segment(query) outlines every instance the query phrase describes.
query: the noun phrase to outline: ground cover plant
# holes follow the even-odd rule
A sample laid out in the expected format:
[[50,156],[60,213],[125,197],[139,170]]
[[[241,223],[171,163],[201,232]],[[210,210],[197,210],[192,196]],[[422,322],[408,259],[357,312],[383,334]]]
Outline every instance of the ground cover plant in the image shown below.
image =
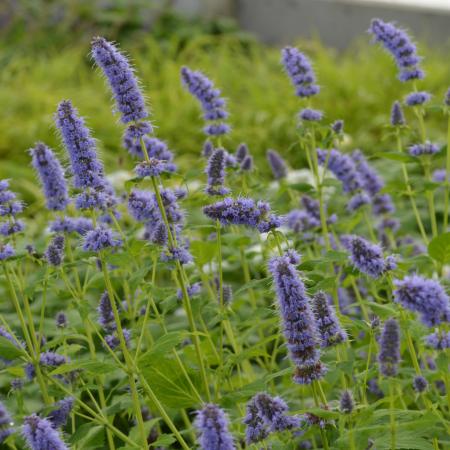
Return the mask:
[[[448,229],[450,176],[450,90],[440,97],[425,90],[427,81],[416,46],[404,30],[375,18],[368,29],[375,44],[392,55],[399,76],[388,83],[407,86],[407,95],[386,106],[391,113],[382,136],[394,144],[389,151],[379,151],[378,172],[361,150],[342,151],[348,136],[343,120],[329,121],[321,108],[321,83],[307,54],[294,47],[283,48],[280,57],[286,83],[298,105],[290,149],[269,147],[263,158],[244,142],[234,141],[226,95],[197,67],[179,66],[177,79],[186,94],[179,102],[191,102],[200,112],[193,121],[203,134],[195,164],[178,166],[178,157],[166,144],[129,60],[117,45],[99,36],[91,41],[92,80],[102,75],[114,103],[110,121],[121,130],[123,161],[120,172],[101,161],[96,131],[73,97],[59,100],[53,116],[61,151],[37,141],[28,153],[36,177],[26,181],[42,191],[37,202],[26,205],[14,191],[25,180],[14,178],[0,180],[0,248],[2,297],[0,323],[0,439],[5,449],[67,449],[199,448],[204,450],[333,448],[368,449],[444,449],[450,447],[449,296],[450,233]],[[394,166],[401,177],[384,181],[385,166]],[[428,116],[434,116],[433,134],[428,129]],[[264,175],[266,168],[272,173],[270,182]],[[382,139],[370,144],[376,150]]]

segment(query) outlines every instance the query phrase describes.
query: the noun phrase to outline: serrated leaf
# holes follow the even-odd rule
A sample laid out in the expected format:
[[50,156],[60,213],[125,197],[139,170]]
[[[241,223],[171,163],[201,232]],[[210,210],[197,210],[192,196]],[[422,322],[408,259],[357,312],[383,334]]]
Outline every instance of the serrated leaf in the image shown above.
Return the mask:
[[76,370],[84,370],[90,373],[97,375],[106,374],[111,372],[117,369],[115,365],[111,363],[96,361],[81,361],[74,363],[64,364],[60,366],[51,372],[50,375],[58,375],[70,372]]
[[450,262],[450,231],[437,236],[431,240],[428,246],[428,254],[434,259],[440,263],[443,264]]
[[187,337],[188,333],[184,331],[173,331],[175,332],[170,332],[160,337],[148,351],[139,358],[139,365],[143,367],[148,367],[154,364],[158,365],[158,358],[167,354]]

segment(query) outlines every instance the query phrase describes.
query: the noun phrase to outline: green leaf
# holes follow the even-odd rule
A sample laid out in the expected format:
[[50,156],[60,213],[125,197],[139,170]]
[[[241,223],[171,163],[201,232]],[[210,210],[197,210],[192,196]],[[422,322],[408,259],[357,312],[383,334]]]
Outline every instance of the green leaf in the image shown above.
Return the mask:
[[315,190],[313,186],[307,183],[298,183],[294,184],[291,184],[288,186],[289,188],[300,192],[307,193],[311,192]]
[[377,155],[380,157],[386,159],[408,163],[409,162],[416,162],[416,159],[404,153],[398,152],[382,152]]
[[67,373],[76,370],[85,370],[85,371],[96,375],[107,374],[117,369],[115,365],[111,363],[96,361],[92,361],[82,361],[74,363],[64,364],[60,366],[51,372],[50,375],[55,375]]
[[175,347],[185,339],[188,333],[184,331],[174,331],[166,334],[159,338],[154,344],[151,349],[141,356],[139,360],[139,365],[143,367],[148,367],[154,364],[158,365],[158,358],[167,354]]
[[190,251],[193,256],[196,263],[202,266],[208,263],[214,259],[216,255],[217,248],[217,244],[213,242],[209,241],[203,241],[197,240],[195,241],[191,241],[190,246]]
[[161,434],[156,441],[152,443],[152,447],[155,448],[160,447],[164,447],[168,446],[177,440],[175,438],[172,434]]
[[11,360],[17,358],[21,356],[25,356],[25,354],[24,350],[17,346],[6,338],[2,336],[0,336],[0,357],[5,358],[3,359]]
[[434,259],[440,263],[443,264],[450,262],[450,232],[449,232],[439,235],[432,239],[428,246],[428,254]]

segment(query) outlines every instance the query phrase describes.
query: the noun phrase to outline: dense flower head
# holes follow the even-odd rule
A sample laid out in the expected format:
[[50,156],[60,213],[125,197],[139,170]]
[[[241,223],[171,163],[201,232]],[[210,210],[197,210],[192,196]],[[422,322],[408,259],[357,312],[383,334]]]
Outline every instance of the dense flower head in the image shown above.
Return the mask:
[[418,106],[426,103],[431,99],[431,95],[426,92],[423,91],[419,92],[415,92],[408,94],[406,98],[405,99],[405,104],[408,106]]
[[105,226],[100,225],[85,234],[82,247],[84,251],[98,252],[107,248],[116,247],[120,246],[122,243],[120,239],[115,232]]
[[228,429],[228,420],[226,414],[221,408],[214,404],[205,404],[201,410],[197,411],[197,415],[194,423],[199,435],[198,441],[202,450],[234,450],[235,446],[231,435]]
[[166,162],[166,164],[173,162],[173,153],[169,149],[165,142],[155,137],[143,136],[142,139],[134,138],[125,133],[123,140],[123,145],[131,155],[140,159],[144,159],[144,154],[142,144],[144,145],[148,156]]
[[12,221],[8,221],[1,223],[0,224],[0,235],[7,236],[5,237],[10,236],[14,234],[16,234],[24,230],[25,226],[24,222],[20,220],[15,219]]
[[216,290],[217,295],[217,299],[220,306],[223,301],[223,305],[229,305],[231,304],[233,299],[233,295],[232,286],[228,284],[224,283],[222,283],[222,292],[220,292],[220,281],[219,277],[215,277],[214,280],[214,286]]
[[59,267],[62,263],[64,258],[65,240],[64,235],[55,235],[45,252],[45,258],[49,264],[55,267]]
[[84,217],[59,217],[50,223],[50,231],[57,233],[70,233],[75,232],[81,235],[85,234],[89,231],[93,229],[93,223],[91,219]]
[[116,325],[113,311],[110,299],[107,291],[104,291],[100,298],[99,304],[97,308],[98,319],[97,320],[100,325],[104,330],[110,331],[116,329]]
[[[113,334],[109,334],[105,336],[105,342],[108,347],[109,347],[113,350],[119,347],[120,345],[120,339],[117,333],[117,332]],[[131,331],[125,328],[122,328],[123,335],[127,348],[129,344],[131,339]]]
[[3,261],[15,256],[15,251],[13,247],[9,244],[0,243],[0,261]]
[[354,407],[354,402],[353,397],[350,391],[346,390],[342,392],[340,399],[340,411],[345,414],[349,414],[353,411]]
[[50,367],[57,367],[68,362],[68,358],[52,351],[47,351],[40,354],[40,365]]
[[281,157],[278,152],[269,149],[266,154],[269,165],[273,174],[274,178],[278,180],[286,177],[287,173],[287,167],[285,161]]
[[224,149],[218,147],[211,155],[208,160],[208,163],[205,171],[207,175],[208,179],[207,188],[206,186],[205,192],[210,195],[214,196],[215,195],[226,195],[230,190],[224,187],[226,159],[227,153]]
[[243,420],[243,422],[246,426],[245,434],[246,438],[246,442],[248,445],[259,442],[263,440],[269,436],[269,432],[264,422],[259,413],[258,406],[256,405],[255,396],[246,404],[246,414]]
[[132,68],[128,60],[118,49],[114,44],[101,37],[95,37],[91,43],[91,54],[97,65],[101,68],[108,80],[116,102],[117,108],[121,114],[122,121],[125,123],[145,119],[149,114],[146,107],[144,98],[142,94]]
[[369,195],[364,192],[358,192],[351,197],[347,204],[347,210],[351,212],[353,212],[359,209],[365,205],[369,205],[371,201]]
[[441,150],[439,146],[428,141],[424,143],[411,145],[408,150],[410,155],[416,157],[424,155],[433,155],[440,152]]
[[450,348],[450,331],[436,330],[436,331],[426,336],[425,341],[428,347],[430,347],[436,350],[444,350]]
[[33,413],[31,416],[25,417],[22,432],[28,447],[31,450],[67,450],[69,449],[63,441],[58,431],[53,426],[50,420],[40,417]]
[[78,194],[75,200],[75,207],[79,210],[92,210],[90,209],[102,210],[107,207],[107,196],[104,190],[96,190],[90,189],[82,192]]
[[422,376],[420,375],[418,375],[414,377],[413,382],[413,386],[414,390],[418,393],[422,393],[423,392],[427,389],[428,385],[428,383],[426,379]]
[[287,227],[296,233],[298,233],[312,229],[320,226],[320,219],[318,219],[305,210],[295,209],[289,212],[285,217],[285,223]]
[[351,157],[355,164],[363,189],[372,197],[379,193],[384,186],[384,182],[383,181],[375,169],[371,166],[370,166],[362,152],[360,150],[356,150],[352,152]]
[[402,126],[406,124],[406,122],[401,105],[399,101],[395,101],[392,106],[390,122],[392,126]]
[[98,160],[95,141],[91,136],[90,132],[82,118],[69,100],[64,100],[58,106],[57,112],[55,117],[57,126],[60,131],[62,139],[64,143],[70,159],[72,169],[74,186],[81,189],[88,188],[98,188],[102,189],[104,186],[104,172],[102,163]]
[[352,235],[348,236],[343,236],[342,242],[345,248],[349,251],[352,264],[361,272],[373,278],[378,278],[388,270],[392,270],[391,265],[392,261],[384,258],[382,249],[379,245],[371,243],[360,236]]
[[66,397],[56,403],[55,408],[48,414],[47,418],[52,424],[54,428],[60,428],[65,426],[69,418],[73,408],[74,402],[74,397]]
[[450,107],[450,89],[449,87],[445,95],[444,100],[444,104],[449,107]]
[[173,262],[178,261],[181,265],[187,264],[193,261],[193,258],[186,245],[180,245],[172,247],[169,246],[165,249],[164,249],[160,256],[162,261],[167,262]]
[[339,119],[332,123],[331,126],[332,131],[337,134],[342,134],[344,129],[344,121]]
[[14,432],[14,428],[13,430],[12,425],[13,424],[12,419],[9,413],[1,401],[0,403],[0,444],[3,443],[6,438]]
[[261,201],[256,202],[252,199],[242,197],[235,199],[227,197],[221,201],[215,203],[204,207],[203,211],[205,215],[214,220],[219,220],[222,225],[245,225],[253,228],[257,228],[260,232],[267,232],[281,225],[281,219],[270,212],[270,207],[268,203]]
[[316,78],[309,59],[301,52],[297,48],[291,47],[285,47],[282,51],[282,63],[296,90],[296,95],[300,97],[309,97],[318,94],[321,88],[316,84]]
[[395,207],[393,203],[392,199],[390,195],[386,193],[383,194],[379,193],[372,198],[372,212],[376,215],[381,215],[395,212]]
[[247,172],[252,171],[253,167],[253,159],[252,155],[247,155],[241,163],[240,165],[240,169],[244,172]]
[[316,122],[322,120],[323,116],[323,112],[322,111],[309,108],[304,108],[306,109],[301,110],[299,114],[299,119],[303,121],[309,121]]
[[241,143],[237,148],[236,153],[235,155],[238,162],[241,163],[244,161],[245,157],[249,155],[249,151],[248,147],[245,143]]
[[294,252],[289,252],[282,256],[272,258],[269,262],[269,270],[272,275],[280,309],[287,346],[291,358],[297,368],[294,378],[295,383],[307,384],[322,377],[324,369],[320,363],[320,351],[318,347],[319,341],[317,326],[310,305],[310,301],[306,293],[304,285],[300,279],[294,264],[298,264],[299,256]]
[[401,304],[404,307],[419,314],[420,320],[427,326],[431,327],[439,324],[443,322],[450,322],[450,300],[441,284],[437,281],[425,278],[419,275],[410,275],[401,280],[395,280],[394,301]]
[[320,291],[313,296],[312,303],[312,307],[316,322],[316,324],[322,347],[329,347],[338,344],[347,340],[347,333],[341,327],[329,298],[325,293]]
[[70,200],[69,200],[66,182],[64,176],[64,172],[60,163],[51,149],[42,143],[36,143],[34,148],[30,149],[30,153],[32,157],[32,164],[37,172],[42,184],[48,209],[53,210],[64,210]]
[[[437,170],[433,171],[432,178],[433,181],[439,183],[444,183],[446,180],[447,173],[446,169],[435,169]],[[448,181],[450,182],[450,175]]]
[[380,349],[378,357],[378,361],[380,365],[380,370],[383,375],[388,377],[397,375],[397,367],[400,361],[400,331],[398,323],[395,319],[391,318],[385,321],[380,340]]
[[[186,286],[186,291],[189,298],[192,298],[200,294],[202,287],[201,282],[197,282],[190,285]],[[178,289],[177,293],[177,297],[179,300],[183,299],[183,293],[182,289]]]
[[356,168],[356,165],[350,156],[342,153],[335,149],[327,150],[321,149],[317,149],[318,162],[323,166],[327,161],[327,168],[342,184],[344,192],[351,193],[361,188],[362,188],[362,182]]
[[136,176],[140,178],[151,177],[157,177],[164,173],[171,173],[175,171],[176,167],[173,163],[169,162],[156,158],[149,158],[149,160],[142,161],[136,165],[135,170]]
[[202,156],[206,157],[204,158],[209,158],[215,150],[214,145],[208,138],[204,143],[202,151]]
[[373,19],[369,31],[374,36],[374,40],[381,43],[393,56],[400,71],[399,75],[399,79],[404,82],[417,79],[422,79],[424,74],[419,65],[421,59],[417,54],[417,50],[415,45],[405,31],[397,27],[392,23],[385,22],[380,19]]
[[[192,95],[196,97],[202,106],[204,119],[208,121],[222,121],[228,118],[225,99],[221,95],[220,90],[214,87],[213,83],[202,73],[198,71],[193,71],[187,67],[181,67],[181,77],[183,84],[189,91]],[[207,125],[204,130],[207,135],[221,135],[229,132],[229,126],[222,122]]]
[[66,328],[68,325],[68,319],[66,313],[62,311],[61,311],[57,313],[55,319],[56,326],[61,329],[64,328]]

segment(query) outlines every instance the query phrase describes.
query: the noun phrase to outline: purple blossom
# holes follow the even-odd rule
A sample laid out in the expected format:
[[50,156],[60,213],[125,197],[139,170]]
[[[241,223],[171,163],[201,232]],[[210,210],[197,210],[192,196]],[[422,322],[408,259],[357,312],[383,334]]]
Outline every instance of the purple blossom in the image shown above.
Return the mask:
[[234,450],[235,446],[231,435],[228,429],[228,420],[226,415],[221,408],[214,404],[205,404],[201,410],[197,411],[197,415],[194,423],[199,435],[199,445],[202,450]]
[[403,112],[400,102],[396,101],[395,101],[392,106],[391,113],[391,117],[390,122],[392,126],[402,126],[406,124],[405,118]]
[[235,156],[236,156],[237,162],[242,163],[247,156],[249,155],[249,151],[248,147],[245,143],[241,143],[237,148]]
[[269,165],[272,171],[274,178],[278,180],[286,177],[287,173],[287,167],[285,161],[281,157],[277,151],[273,150],[268,150],[266,154]]
[[203,211],[205,215],[214,220],[219,220],[222,225],[245,225],[253,228],[257,228],[260,232],[267,232],[281,225],[281,219],[270,212],[270,207],[268,203],[260,201],[256,202],[253,199],[241,197],[237,199],[228,197],[220,201],[204,207]]
[[379,193],[384,186],[384,183],[377,172],[374,168],[370,166],[363,154],[360,150],[356,150],[352,152],[351,157],[354,162],[356,166],[356,170],[359,174],[360,179],[363,189],[372,197]]
[[429,93],[425,92],[414,92],[409,94],[408,94],[406,98],[405,99],[405,104],[408,106],[416,106],[421,105],[426,103],[431,99],[431,95]]
[[214,277],[214,285],[216,290],[218,303],[222,307],[221,302],[223,302],[223,305],[229,305],[231,304],[233,299],[233,295],[232,286],[228,284],[224,283],[222,283],[222,298],[221,300],[220,289],[220,281],[218,277]]
[[422,393],[426,390],[428,386],[428,382],[427,381],[423,376],[419,375],[417,376],[415,376],[413,380],[413,386],[414,390],[418,393]]
[[75,200],[75,207],[79,210],[84,210],[93,209],[102,210],[107,207],[107,196],[105,191],[99,190],[93,190],[89,189],[78,194]]
[[4,442],[8,436],[9,436],[15,431],[12,427],[13,422],[11,417],[9,413],[1,401],[0,403],[0,444]]
[[240,168],[243,172],[247,172],[252,171],[253,167],[253,158],[251,155],[247,155],[244,159],[240,165]]
[[213,144],[210,140],[206,140],[204,143],[202,151],[202,156],[206,157],[204,158],[208,158],[211,156],[215,149]]
[[418,157],[424,155],[433,155],[440,152],[440,150],[439,146],[430,142],[424,142],[426,143],[411,145],[409,148],[409,154],[412,156]]
[[397,374],[397,367],[400,361],[400,331],[398,323],[394,318],[390,318],[385,323],[380,339],[380,351],[378,357],[378,361],[380,365],[380,370],[383,375],[387,377],[394,376]]
[[14,220],[10,222],[9,221],[1,223],[0,224],[0,235],[7,236],[5,237],[10,236],[14,234],[16,234],[24,230],[25,226],[25,224],[20,220]]
[[294,209],[289,212],[285,217],[286,226],[296,233],[303,232],[320,226],[320,220],[310,214],[305,210]]
[[347,210],[351,212],[353,212],[359,209],[363,206],[369,204],[370,204],[370,197],[364,192],[359,192],[352,196],[347,204]]
[[443,322],[450,322],[450,300],[444,289],[439,282],[431,279],[427,279],[418,275],[407,276],[402,280],[395,280],[394,283],[396,288],[394,292],[394,301],[401,304],[404,307],[419,314],[421,320],[426,326],[431,327],[439,324]]
[[333,307],[329,300],[328,296],[323,292],[319,292],[313,296],[312,303],[312,309],[315,317],[317,329],[321,342],[321,347],[331,347],[347,340],[347,334],[344,329],[341,328],[339,321],[337,318]]
[[116,102],[117,107],[121,114],[122,122],[126,123],[139,120],[144,119],[149,115],[146,107],[144,98],[139,87],[134,71],[126,57],[119,51],[115,45],[101,37],[95,37],[91,43],[91,54],[96,63],[103,71],[108,80]]
[[68,325],[68,321],[67,316],[64,312],[60,311],[62,312],[58,312],[55,318],[55,322],[57,327],[61,329],[66,328]]
[[425,340],[427,345],[428,346],[436,350],[444,350],[450,348],[450,331],[445,331],[441,330],[441,331],[436,330],[435,332],[431,334],[426,336]]
[[[197,282],[187,286],[186,289],[189,298],[192,298],[200,294],[202,286],[201,283]],[[183,293],[181,289],[178,289],[177,293],[177,297],[180,301],[181,300],[183,299]]]
[[322,120],[323,116],[323,112],[318,110],[315,110],[310,108],[306,108],[302,110],[301,110],[299,114],[299,116],[300,120],[316,122]]
[[85,234],[82,247],[84,251],[98,252],[107,248],[121,246],[122,243],[117,234],[110,229],[104,226],[100,225]]
[[243,420],[243,422],[246,426],[245,434],[246,436],[246,442],[248,445],[262,441],[268,437],[269,433],[265,424],[259,413],[258,407],[257,407],[255,399],[257,397],[253,397],[246,405],[246,415]]
[[[215,88],[212,82],[202,73],[198,71],[193,71],[186,67],[182,67],[181,72],[181,76],[183,84],[193,96],[197,98],[200,103],[203,110],[203,116],[206,121],[224,121],[228,116],[226,109],[226,102],[221,96],[220,90]],[[222,122],[217,122],[206,126],[204,130],[207,135],[222,135],[227,133],[231,130],[228,125]]]
[[400,81],[405,82],[410,80],[421,79],[425,76],[419,65],[421,59],[417,54],[417,50],[407,33],[393,24],[385,22],[380,19],[373,19],[369,31],[374,36],[374,40],[381,43],[393,56],[400,71],[399,76]]
[[168,262],[179,261],[181,265],[187,264],[193,261],[193,258],[188,249],[184,246],[179,246],[175,247],[167,247],[161,254],[161,261]]
[[362,188],[362,182],[358,173],[354,162],[351,157],[342,153],[335,149],[328,150],[317,149],[318,162],[323,166],[328,159],[327,167],[342,184],[344,192],[351,193],[361,188]]
[[47,351],[40,354],[40,365],[47,367],[57,367],[68,362],[70,360],[64,356],[54,352],[50,351]]
[[59,104],[56,115],[56,124],[59,129],[71,162],[74,186],[81,189],[90,188],[99,189],[103,189],[105,184],[103,166],[97,157],[95,140],[91,137],[89,129],[86,126],[83,119],[79,116],[77,111],[69,100],[64,100]]
[[378,278],[388,270],[391,270],[392,261],[390,260],[384,259],[382,250],[380,246],[369,242],[363,238],[355,235],[345,236],[342,240],[343,245],[350,253],[350,259],[353,265],[361,272],[373,278]]
[[269,262],[269,269],[273,278],[283,324],[284,332],[290,356],[296,367],[294,382],[301,384],[309,384],[314,380],[320,379],[323,375],[325,370],[320,361],[320,351],[318,347],[319,341],[317,327],[304,286],[298,275],[295,266],[299,261],[299,255],[295,252],[291,251],[282,256],[272,258]]
[[15,251],[13,247],[9,244],[0,243],[0,261],[3,261],[15,256]]
[[390,195],[386,193],[387,194],[378,194],[373,197],[372,202],[372,212],[376,215],[380,215],[395,212],[395,207],[393,203]]
[[444,104],[449,107],[450,107],[450,89],[449,87],[445,95],[444,100]]
[[54,154],[52,150],[42,143],[37,143],[30,151],[32,158],[32,164],[38,174],[41,181],[46,199],[47,209],[59,211],[64,210],[70,200],[69,200],[66,183],[64,176],[64,172],[60,163]]
[[[120,338],[116,335],[118,334],[110,334],[106,336],[105,337],[105,341],[107,346],[111,348],[113,350],[119,347],[120,343]],[[123,336],[126,344],[128,348],[128,346],[131,339],[131,331],[125,328],[122,328]]]
[[104,291],[100,298],[99,304],[97,308],[98,319],[97,320],[100,325],[104,330],[109,331],[115,330],[116,326],[115,319],[110,299],[107,291]]
[[155,201],[153,193],[149,191],[140,190],[134,189],[130,194],[128,200],[128,209],[131,215],[135,220],[140,221],[156,221],[160,219],[159,211],[156,210],[155,205]]
[[339,134],[343,133],[344,125],[344,121],[342,120],[337,120],[331,124],[331,128],[332,130],[335,134]]
[[62,263],[64,258],[65,240],[64,235],[56,235],[52,240],[50,244],[47,248],[44,254],[45,258],[50,265],[55,267],[59,267]]
[[58,431],[53,428],[51,421],[45,418],[41,418],[35,414],[25,417],[22,433],[30,450],[70,450],[63,441]]
[[207,186],[205,190],[206,193],[213,196],[218,195],[220,196],[229,193],[229,189],[224,187],[225,173],[225,169],[227,152],[224,149],[220,148],[215,150],[209,158],[207,166],[205,171],[208,177],[208,182]]
[[62,232],[66,233],[70,233],[75,232],[81,235],[85,234],[89,231],[93,229],[93,225],[92,220],[84,217],[79,217],[75,218],[69,217],[59,217],[50,223],[50,231],[58,233]]
[[168,162],[155,158],[150,158],[149,160],[143,161],[137,164],[135,168],[135,172],[137,177],[141,178],[150,177],[157,177],[166,172],[169,173],[176,171],[176,166],[172,163]]
[[68,397],[61,400],[56,403],[56,409],[52,410],[48,415],[47,418],[52,424],[54,428],[61,428],[65,426],[70,416],[74,403],[74,397]]
[[316,78],[310,62],[308,58],[296,48],[292,47],[285,47],[282,51],[282,63],[296,90],[296,95],[300,97],[309,97],[318,94],[320,90],[319,86],[316,84]]
[[[432,177],[433,181],[439,183],[444,183],[446,180],[446,169],[438,169],[434,171]],[[449,180],[450,182],[450,178],[449,176]]]
[[340,399],[340,404],[339,408],[341,412],[345,414],[349,414],[353,411],[354,407],[354,402],[353,397],[350,391],[346,390],[342,392]]

